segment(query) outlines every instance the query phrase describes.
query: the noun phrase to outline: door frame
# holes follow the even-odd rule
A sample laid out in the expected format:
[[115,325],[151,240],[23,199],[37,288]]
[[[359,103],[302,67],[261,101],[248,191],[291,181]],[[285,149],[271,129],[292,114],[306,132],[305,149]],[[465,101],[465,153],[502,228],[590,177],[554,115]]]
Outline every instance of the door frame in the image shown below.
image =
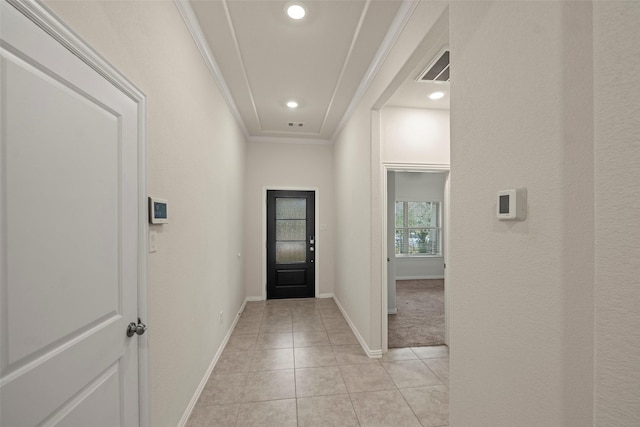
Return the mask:
[[315,243],[315,267],[314,284],[315,288],[314,293],[316,298],[320,297],[319,290],[319,274],[321,258],[318,244],[321,240],[319,231],[319,224],[320,190],[316,187],[296,187],[271,185],[269,186],[263,186],[262,193],[262,257],[261,255],[262,263],[262,300],[267,300],[267,191],[310,191],[314,192],[315,198],[315,217],[314,224],[316,245]]
[[[148,233],[147,210],[147,189],[146,180],[147,158],[147,102],[145,94],[107,61],[58,16],[55,12],[40,0],[0,0],[5,1],[46,32],[58,42],[64,46],[73,54],[93,69],[137,104],[138,131],[138,177],[137,181],[138,195],[138,245],[137,252],[138,258],[137,273],[138,315],[144,322],[148,321],[147,300],[148,296],[147,281],[147,237]],[[139,427],[149,427],[150,415],[150,395],[148,363],[149,355],[148,334],[138,336],[138,383]]]
[[[381,307],[382,311],[381,316],[381,344],[383,353],[388,352],[388,279],[387,246],[388,240],[387,236],[388,220],[387,210],[388,202],[388,185],[387,174],[389,171],[400,172],[435,172],[446,173],[443,215],[445,226],[443,240],[444,245],[443,256],[445,265],[447,265],[449,249],[450,221],[450,211],[449,207],[450,199],[450,175],[451,177],[450,165],[438,164],[410,164],[404,163],[382,162],[381,187],[382,194],[380,200],[381,201],[380,210],[382,214],[381,228],[382,266]],[[448,284],[449,282],[448,267],[444,271],[445,283],[444,292],[445,308],[445,344],[449,345],[450,340],[449,336],[450,324],[450,293]]]

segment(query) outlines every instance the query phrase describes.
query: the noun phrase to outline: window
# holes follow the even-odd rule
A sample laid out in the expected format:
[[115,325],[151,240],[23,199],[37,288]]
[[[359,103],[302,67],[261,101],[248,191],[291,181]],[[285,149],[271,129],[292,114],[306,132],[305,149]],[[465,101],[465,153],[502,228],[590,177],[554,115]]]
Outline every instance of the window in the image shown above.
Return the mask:
[[441,255],[440,237],[441,233],[440,214],[440,202],[396,201],[395,210],[395,251],[396,255],[418,256],[423,255]]

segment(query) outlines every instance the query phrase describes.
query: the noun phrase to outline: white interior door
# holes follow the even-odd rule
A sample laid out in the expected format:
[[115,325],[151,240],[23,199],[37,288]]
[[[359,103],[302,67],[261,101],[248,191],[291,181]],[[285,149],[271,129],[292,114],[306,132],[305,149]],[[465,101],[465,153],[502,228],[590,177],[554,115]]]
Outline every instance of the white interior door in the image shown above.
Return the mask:
[[10,427],[45,425],[72,426],[137,426],[139,421],[138,396],[138,336],[126,337],[128,322],[137,321],[138,239],[138,104],[11,5],[1,1],[1,160],[0,164],[1,232],[0,377],[0,425]]

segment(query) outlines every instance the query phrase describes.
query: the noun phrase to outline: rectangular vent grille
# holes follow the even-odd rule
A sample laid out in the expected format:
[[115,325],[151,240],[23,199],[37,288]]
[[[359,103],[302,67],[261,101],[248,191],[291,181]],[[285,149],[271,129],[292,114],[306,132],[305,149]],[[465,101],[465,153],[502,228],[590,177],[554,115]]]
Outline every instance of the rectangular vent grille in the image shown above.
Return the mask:
[[449,70],[450,72],[449,64],[449,51],[445,50],[442,54],[436,61],[432,62],[428,68],[422,73],[418,80],[419,81],[428,81],[449,82]]
[[302,128],[304,125],[304,123],[302,122],[288,122],[288,127],[293,128]]

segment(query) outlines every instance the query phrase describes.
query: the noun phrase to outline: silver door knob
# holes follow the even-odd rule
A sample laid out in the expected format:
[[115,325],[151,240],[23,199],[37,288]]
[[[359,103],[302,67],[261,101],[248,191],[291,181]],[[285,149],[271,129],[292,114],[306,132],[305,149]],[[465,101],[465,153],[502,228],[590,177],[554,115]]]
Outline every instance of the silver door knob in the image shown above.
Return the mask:
[[138,323],[132,322],[128,325],[127,330],[127,337],[131,337],[135,334],[140,335],[144,334],[147,328],[147,327],[138,317]]

